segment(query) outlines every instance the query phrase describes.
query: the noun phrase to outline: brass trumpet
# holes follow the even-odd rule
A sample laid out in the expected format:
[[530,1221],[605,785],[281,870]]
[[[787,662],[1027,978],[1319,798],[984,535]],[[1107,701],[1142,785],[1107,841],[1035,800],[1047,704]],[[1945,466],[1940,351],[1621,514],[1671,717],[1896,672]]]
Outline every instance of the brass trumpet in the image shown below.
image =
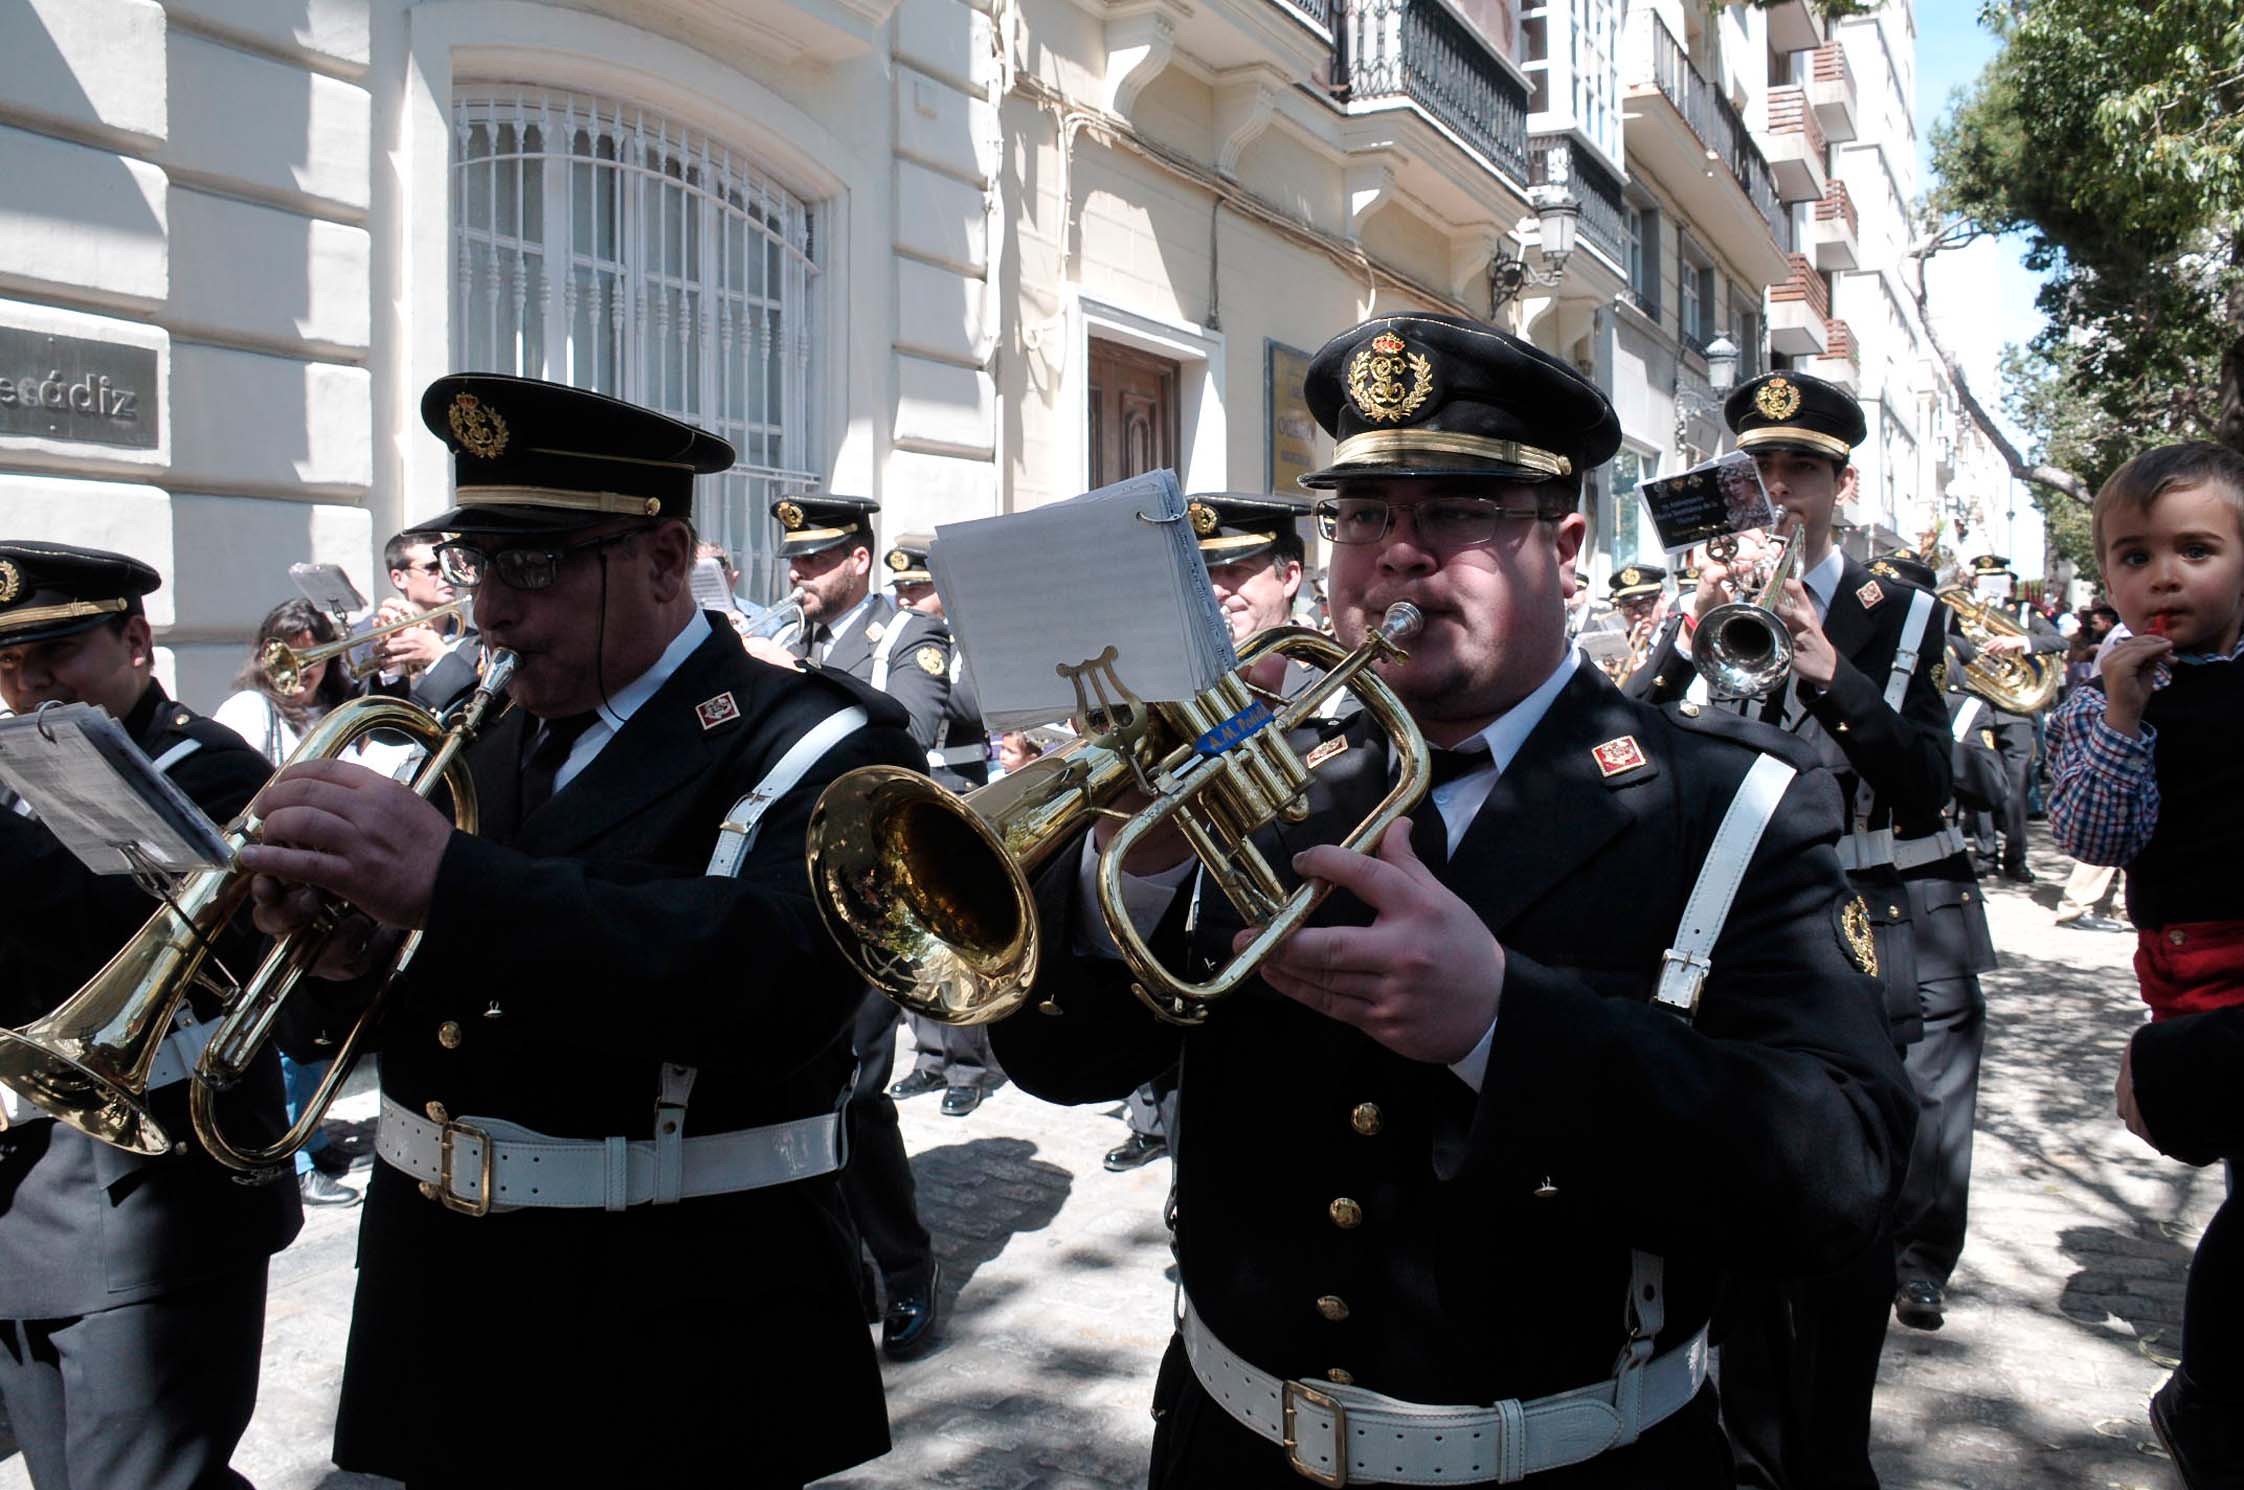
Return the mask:
[[[1735,699],[1764,697],[1784,683],[1792,670],[1794,647],[1791,632],[1774,608],[1792,571],[1800,546],[1796,522],[1785,535],[1780,552],[1758,599],[1734,600],[1710,609],[1693,635],[1692,662],[1715,697]],[[1738,553],[1734,534],[1708,542],[1709,554],[1727,566]]]
[[[244,1077],[285,998],[316,963],[339,919],[332,909],[310,927],[277,941],[246,984],[218,983],[203,971],[210,949],[249,894],[250,873],[233,862],[187,876],[138,933],[92,979],[46,1017],[15,1031],[0,1031],[0,1081],[56,1119],[107,1144],[152,1156],[169,1151],[173,1141],[147,1106],[148,1079],[164,1040],[191,989],[198,985],[218,991],[226,1007],[191,1079],[190,1113],[195,1132],[216,1159],[238,1170],[257,1171],[277,1166],[310,1138],[338,1093],[389,986],[410,962],[421,933],[404,938],[378,993],[337,1049],[327,1076],[288,1132],[268,1147],[242,1148],[229,1141],[216,1123],[215,1096]],[[374,730],[399,731],[425,744],[428,752],[411,785],[425,799],[441,784],[450,789],[455,823],[465,832],[477,830],[475,787],[460,754],[504,695],[516,661],[504,651],[494,653],[478,690],[445,721],[406,701],[378,697],[354,700],[329,713],[309,732],[289,762],[337,758]],[[261,821],[254,802],[225,832],[232,854],[258,838]]]
[[[298,651],[277,637],[266,642],[260,653],[259,667],[269,685],[280,694],[293,694],[301,684],[303,673],[317,663],[342,655],[398,631],[432,623],[449,616],[466,616],[473,597],[463,597],[401,620]],[[371,659],[367,663],[349,666],[349,675],[355,682],[379,668],[379,659]]]
[[[1134,976],[1133,991],[1165,1022],[1195,1025],[1321,903],[1331,886],[1311,879],[1288,891],[1249,836],[1271,821],[1305,818],[1310,769],[1284,738],[1347,687],[1392,738],[1401,771],[1385,798],[1340,843],[1352,852],[1372,852],[1389,826],[1419,802],[1430,784],[1430,754],[1408,711],[1369,667],[1405,656],[1401,646],[1424,625],[1416,607],[1400,602],[1353,652],[1307,627],[1277,627],[1256,634],[1239,649],[1243,668],[1275,652],[1327,669],[1319,683],[1274,712],[1235,673],[1189,701],[1148,706],[1091,678],[1101,702],[1083,721],[1098,730],[971,794],[953,794],[912,769],[874,765],[849,772],[830,785],[812,811],[807,842],[812,892],[829,930],[858,970],[894,1002],[941,1023],[972,1026],[1004,1018],[1026,1000],[1042,954],[1030,879],[1040,866],[1132,787],[1153,799],[1124,823],[1099,856],[1100,911]],[[1173,821],[1216,884],[1259,932],[1253,943],[1203,983],[1185,982],[1166,970],[1130,924],[1121,899],[1122,864],[1144,836]]]

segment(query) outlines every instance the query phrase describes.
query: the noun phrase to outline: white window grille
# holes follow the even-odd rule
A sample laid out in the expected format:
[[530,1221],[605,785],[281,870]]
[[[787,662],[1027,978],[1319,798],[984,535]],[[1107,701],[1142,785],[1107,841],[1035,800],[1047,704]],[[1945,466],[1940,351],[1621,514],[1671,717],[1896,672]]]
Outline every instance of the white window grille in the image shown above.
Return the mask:
[[636,107],[573,94],[480,90],[455,102],[452,207],[456,252],[452,346],[455,367],[545,378],[626,399],[720,434],[739,452],[733,469],[698,481],[694,517],[704,539],[724,545],[740,563],[747,586],[764,597],[783,589],[768,506],[775,497],[819,483],[809,464],[816,418],[813,337],[820,277],[817,212],[723,144]]

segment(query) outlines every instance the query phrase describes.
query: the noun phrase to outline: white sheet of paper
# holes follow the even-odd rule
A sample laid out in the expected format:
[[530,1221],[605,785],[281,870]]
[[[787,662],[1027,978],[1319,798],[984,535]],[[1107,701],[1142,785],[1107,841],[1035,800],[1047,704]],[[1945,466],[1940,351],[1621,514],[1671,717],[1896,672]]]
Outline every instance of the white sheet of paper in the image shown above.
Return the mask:
[[18,793],[56,837],[96,874],[130,873],[134,865],[120,846],[130,844],[161,868],[178,873],[226,863],[228,852],[221,829],[161,773],[105,711],[80,703],[0,720],[0,781]]
[[736,613],[740,608],[737,600],[727,582],[721,562],[714,558],[696,559],[691,573],[690,584],[693,596],[701,608]]
[[1109,645],[1116,649],[1115,672],[1124,686],[1149,703],[1192,697],[1237,665],[1228,630],[1198,554],[1181,489],[1173,473],[1163,469],[1036,510],[940,526],[929,563],[953,632],[975,677],[985,721],[994,731],[1040,724],[1075,712],[1075,686],[1056,669],[1096,659]]
[[369,603],[358,591],[344,570],[338,565],[330,563],[296,563],[289,567],[290,578],[299,590],[316,608],[330,615],[347,617],[367,608]]

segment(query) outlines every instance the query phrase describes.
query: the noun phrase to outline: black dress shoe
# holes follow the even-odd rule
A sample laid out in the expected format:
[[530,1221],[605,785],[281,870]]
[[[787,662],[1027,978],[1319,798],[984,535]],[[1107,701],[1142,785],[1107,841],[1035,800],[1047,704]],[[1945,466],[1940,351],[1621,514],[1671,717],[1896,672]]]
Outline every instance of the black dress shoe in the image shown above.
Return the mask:
[[883,1321],[883,1351],[893,1360],[908,1360],[923,1354],[935,1344],[941,1279],[940,1264],[931,1265],[927,1282],[916,1290],[892,1292]]
[[330,1143],[310,1153],[309,1161],[314,1170],[334,1178],[339,1178],[348,1174],[352,1167],[352,1157],[337,1145]]
[[948,1084],[945,1078],[935,1072],[926,1070],[915,1070],[908,1075],[892,1084],[888,1089],[889,1096],[896,1099],[906,1099],[946,1088]]
[[977,1085],[958,1085],[947,1088],[941,1107],[943,1115],[953,1117],[962,1117],[971,1113],[980,1105],[984,1097],[983,1089]]
[[2149,1404],[2149,1416],[2156,1435],[2174,1461],[2179,1476],[2187,1490],[2244,1490],[2244,1430],[2232,1403],[2224,1410],[2178,1368]]
[[1134,1169],[1166,1153],[1168,1145],[1165,1137],[1133,1133],[1126,1141],[1105,1155],[1103,1165],[1110,1172],[1123,1172]]
[[1941,1287],[1927,1280],[1911,1280],[1903,1285],[1896,1296],[1894,1305],[1896,1317],[1903,1325],[1920,1330],[1937,1331],[1944,1324],[1944,1295]]
[[2021,884],[2032,884],[2037,882],[2037,875],[2029,868],[2021,866],[2015,868],[2005,867],[2002,871],[2002,877],[2011,882]]
[[355,1206],[363,1200],[360,1193],[338,1183],[335,1178],[315,1168],[306,1171],[299,1178],[300,1197],[305,1205],[342,1207]]

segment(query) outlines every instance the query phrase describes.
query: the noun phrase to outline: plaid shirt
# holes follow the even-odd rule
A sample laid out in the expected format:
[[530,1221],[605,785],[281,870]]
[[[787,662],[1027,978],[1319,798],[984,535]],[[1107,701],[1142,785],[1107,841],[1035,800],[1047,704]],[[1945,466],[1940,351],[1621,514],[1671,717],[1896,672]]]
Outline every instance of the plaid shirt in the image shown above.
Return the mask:
[[[2077,687],[2050,716],[2047,745],[2053,789],[2048,806],[2052,834],[2061,849],[2084,863],[2125,867],[2144,849],[2156,829],[2161,804],[2155,772],[2156,728],[2144,722],[2140,738],[2129,737],[2112,728],[2105,720],[2106,695],[2100,688]],[[2170,682],[2171,668],[2162,662],[2154,672],[2154,691]],[[2244,655],[2244,638],[2228,660]]]

